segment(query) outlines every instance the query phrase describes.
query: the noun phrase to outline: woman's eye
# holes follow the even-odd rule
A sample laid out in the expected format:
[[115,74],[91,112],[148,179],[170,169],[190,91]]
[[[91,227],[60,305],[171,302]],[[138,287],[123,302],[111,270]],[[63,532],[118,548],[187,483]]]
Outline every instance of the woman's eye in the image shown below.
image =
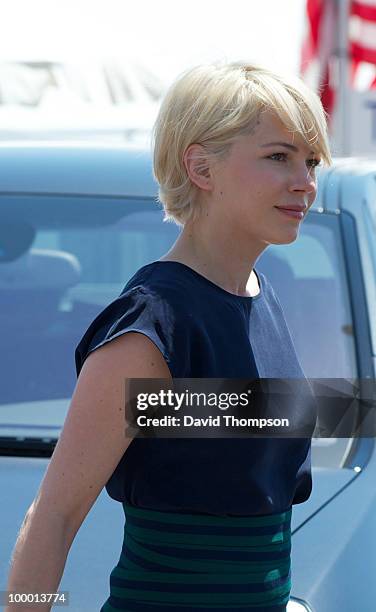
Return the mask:
[[[283,159],[284,160],[286,159],[287,155],[286,153],[276,153],[269,156],[270,159],[278,157]],[[281,161],[281,159],[277,159],[276,161]]]
[[315,168],[319,165],[320,165],[321,162],[322,161],[314,158],[307,160],[307,165],[311,168]]
[[[267,158],[269,158],[275,161],[286,161],[287,157],[287,153],[276,153],[271,155]],[[306,161],[307,165],[310,169],[315,168],[321,164],[321,159],[311,158]]]

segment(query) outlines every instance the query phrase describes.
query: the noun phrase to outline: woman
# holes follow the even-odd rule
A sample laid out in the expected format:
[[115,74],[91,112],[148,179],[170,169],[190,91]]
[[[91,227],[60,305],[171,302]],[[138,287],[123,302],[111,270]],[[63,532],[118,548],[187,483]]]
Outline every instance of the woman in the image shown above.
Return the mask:
[[185,72],[172,86],[164,99],[154,130],[154,168],[166,217],[184,227],[174,246],[161,259],[142,267],[128,282],[121,295],[94,320],[77,347],[76,361],[79,377],[66,422],[37,496],[28,512],[16,546],[8,588],[54,592],[58,587],[70,546],[85,517],[104,485],[113,498],[122,502],[126,517],[125,536],[120,560],[110,575],[110,598],[102,605],[101,611],[254,610],[273,612],[285,610],[290,591],[290,526],[292,505],[306,500],[311,492],[310,439],[299,438],[144,439],[124,437],[124,407],[129,398],[124,379],[219,378],[304,378],[278,299],[265,276],[253,268],[258,258],[268,245],[293,243],[316,194],[315,168],[321,160],[330,165],[325,116],[319,98],[298,79],[287,79],[252,64],[202,65]]

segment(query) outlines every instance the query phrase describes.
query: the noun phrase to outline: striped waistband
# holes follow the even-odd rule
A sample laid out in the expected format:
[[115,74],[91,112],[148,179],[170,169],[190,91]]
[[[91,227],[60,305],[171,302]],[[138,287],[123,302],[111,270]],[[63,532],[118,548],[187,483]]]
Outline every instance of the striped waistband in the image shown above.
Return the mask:
[[222,517],[198,514],[178,513],[141,509],[123,503],[126,519],[122,552],[118,563],[110,577],[111,595],[103,611],[118,610],[140,611],[179,610],[244,610],[248,609],[273,610],[287,603],[290,591],[291,509],[277,514],[243,517]]

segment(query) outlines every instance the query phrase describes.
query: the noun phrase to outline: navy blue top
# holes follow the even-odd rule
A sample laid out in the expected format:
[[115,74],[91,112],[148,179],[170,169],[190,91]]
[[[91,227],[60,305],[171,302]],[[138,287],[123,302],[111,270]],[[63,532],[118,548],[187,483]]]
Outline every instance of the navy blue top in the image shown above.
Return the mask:
[[[225,290],[184,264],[170,261],[156,261],[140,268],[128,282],[120,295],[99,314],[89,327],[76,349],[76,366],[78,375],[88,354],[113,339],[129,331],[144,333],[159,348],[174,378],[304,378],[279,301],[266,277],[256,270],[261,291],[256,297],[238,296]],[[108,494],[114,499],[137,507],[165,511],[188,512],[218,515],[253,515],[283,512],[294,504],[303,502],[310,496],[311,487],[311,438],[133,438],[106,486]]]

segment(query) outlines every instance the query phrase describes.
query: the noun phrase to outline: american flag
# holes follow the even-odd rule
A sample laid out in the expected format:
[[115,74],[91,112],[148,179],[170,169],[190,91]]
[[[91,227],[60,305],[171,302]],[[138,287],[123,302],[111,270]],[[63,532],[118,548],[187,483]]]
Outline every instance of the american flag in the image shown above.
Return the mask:
[[352,81],[355,86],[361,87],[376,88],[376,0],[363,0],[351,2],[351,10],[349,24],[350,51],[352,63]]
[[[330,116],[334,110],[338,77],[338,66],[337,62],[339,14],[340,5],[343,0],[306,0],[306,31],[302,46],[300,72],[306,82],[320,93],[321,99],[325,109]],[[348,39],[349,84],[353,89],[363,90],[376,88],[376,0],[353,0],[348,3],[347,29]]]

